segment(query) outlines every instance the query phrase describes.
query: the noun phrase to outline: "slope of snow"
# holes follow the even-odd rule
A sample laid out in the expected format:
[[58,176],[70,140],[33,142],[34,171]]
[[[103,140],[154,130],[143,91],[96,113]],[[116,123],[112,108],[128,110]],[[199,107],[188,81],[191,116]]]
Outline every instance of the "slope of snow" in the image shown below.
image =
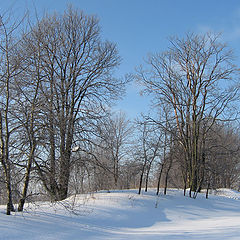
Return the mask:
[[240,200],[240,193],[238,191],[230,189],[224,188],[219,188],[221,189],[214,190],[213,189],[212,194],[219,196],[224,196],[226,197],[235,199]]
[[94,240],[133,239],[139,240],[146,239],[154,240],[165,239],[171,240],[180,239],[192,239],[196,240],[201,239],[213,240],[230,239],[240,239],[240,193],[227,189],[218,190],[217,195],[210,195],[209,199],[205,199],[204,194],[199,194],[197,199],[192,199],[183,196],[182,191],[173,189],[168,191],[168,196],[161,195],[157,197],[154,190],[152,190],[139,196],[136,190],[112,191],[110,194],[104,191],[90,195],[82,195],[71,197],[67,200],[57,204],[44,203],[32,204],[26,205],[26,210],[22,213],[16,213],[11,216],[5,216],[5,206],[0,206],[0,239],[8,240],[67,240],[90,239]]

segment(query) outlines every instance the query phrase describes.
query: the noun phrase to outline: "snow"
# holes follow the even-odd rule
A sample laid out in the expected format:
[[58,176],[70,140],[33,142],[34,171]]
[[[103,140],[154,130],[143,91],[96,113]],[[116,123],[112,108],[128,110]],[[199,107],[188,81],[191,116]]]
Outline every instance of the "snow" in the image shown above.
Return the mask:
[[149,192],[138,195],[136,190],[110,191],[112,192],[102,191],[94,194],[73,196],[66,200],[56,204],[46,202],[42,202],[26,205],[26,210],[22,213],[14,213],[10,216],[5,216],[5,206],[0,206],[0,239],[8,240],[65,240],[69,239],[74,240],[84,239],[95,240],[134,239],[138,240],[147,239],[153,240],[158,239],[166,239],[170,240],[181,239],[192,239],[196,240],[201,239],[213,240],[230,239],[240,239],[240,193],[229,189],[220,189],[209,194],[209,199],[205,199],[205,194],[199,194],[196,200],[188,197],[184,197],[181,190],[172,189],[168,191],[166,196],[161,194],[157,197],[153,188]]

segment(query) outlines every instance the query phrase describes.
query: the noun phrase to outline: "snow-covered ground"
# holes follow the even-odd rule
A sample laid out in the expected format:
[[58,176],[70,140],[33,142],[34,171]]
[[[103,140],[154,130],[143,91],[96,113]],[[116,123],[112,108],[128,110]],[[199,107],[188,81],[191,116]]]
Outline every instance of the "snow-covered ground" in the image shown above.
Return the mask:
[[182,191],[173,189],[168,191],[168,195],[156,197],[154,189],[139,196],[136,190],[114,191],[108,193],[104,191],[90,195],[83,195],[72,197],[67,200],[57,204],[46,203],[39,203],[31,205],[26,205],[26,210],[22,213],[15,213],[9,217],[5,215],[5,206],[0,206],[0,239],[9,240],[79,240],[91,239],[94,240],[133,239],[140,240],[144,239],[155,240],[191,239],[195,240],[199,239],[212,240],[240,239],[240,193],[232,190],[224,189],[220,189],[212,195],[212,193],[207,200],[204,194],[199,194],[197,199],[191,199],[183,196]]

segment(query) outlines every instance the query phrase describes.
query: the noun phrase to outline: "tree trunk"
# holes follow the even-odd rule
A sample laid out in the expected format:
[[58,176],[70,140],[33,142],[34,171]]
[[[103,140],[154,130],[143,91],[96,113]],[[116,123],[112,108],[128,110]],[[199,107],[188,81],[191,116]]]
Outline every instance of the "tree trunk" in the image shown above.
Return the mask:
[[161,177],[163,169],[163,164],[160,164],[161,168],[158,179],[157,190],[156,195],[158,195],[159,194],[160,186]]
[[145,192],[147,192],[148,188],[149,172],[150,172],[151,165],[149,164],[147,171],[145,183]]
[[12,200],[12,195],[11,182],[10,175],[10,171],[8,171],[8,173],[6,177],[6,185],[8,198],[7,209],[6,214],[8,215],[12,214],[10,213],[15,211]]
[[24,184],[22,193],[21,198],[19,201],[18,207],[18,211],[21,212],[23,211],[24,206],[27,195],[28,188],[29,184],[30,178],[31,169],[33,161],[35,149],[35,143],[33,143],[33,144],[30,155],[29,157],[26,171]]
[[145,168],[145,164],[142,169],[141,176],[140,175],[139,189],[138,194],[142,193],[141,192],[142,185],[143,177]]
[[187,180],[187,176],[185,176],[183,177],[184,185],[184,196],[186,196]]
[[118,160],[114,160],[114,180],[115,188],[119,187],[118,186]]
[[8,200],[6,214],[9,215],[11,214],[11,211],[15,211],[12,200],[12,193],[11,182],[11,178],[10,163],[8,157],[8,144],[9,134],[8,132],[4,142],[3,134],[2,117],[1,110],[0,112],[0,132],[1,150],[1,163],[3,167],[5,179],[5,183],[7,194]]
[[164,190],[164,195],[166,195],[167,191],[168,175],[168,170],[165,176]]
[[165,179],[164,190],[164,194],[165,196],[167,192],[167,188],[168,180],[169,172],[172,166],[172,159],[173,161],[172,156],[170,156],[170,160],[169,165],[166,172]]
[[60,166],[59,184],[58,195],[58,199],[56,200],[60,201],[63,200],[67,198],[68,190],[68,186],[70,174],[70,156],[69,156],[65,154],[64,158],[61,159]]
[[206,199],[208,199],[209,192],[210,184],[209,182],[208,182],[206,194]]

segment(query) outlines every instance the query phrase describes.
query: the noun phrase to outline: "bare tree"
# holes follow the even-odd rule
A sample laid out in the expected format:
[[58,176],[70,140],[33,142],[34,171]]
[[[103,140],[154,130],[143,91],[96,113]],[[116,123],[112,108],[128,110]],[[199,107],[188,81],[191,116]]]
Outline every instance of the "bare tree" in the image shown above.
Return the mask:
[[168,175],[170,170],[171,170],[173,158],[172,155],[173,146],[176,136],[175,131],[175,127],[172,116],[171,117],[171,112],[169,112],[169,106],[167,105],[158,106],[157,116],[159,117],[155,119],[148,117],[146,119],[158,128],[162,134],[161,141],[161,151],[160,158],[158,164],[158,168],[157,186],[157,190],[156,194],[158,195],[159,193],[161,181],[162,174],[165,173],[164,190],[164,194],[166,195],[167,186],[168,180]]
[[146,70],[139,68],[136,78],[145,88],[145,92],[153,94],[158,104],[168,104],[175,117],[175,122],[177,126],[177,137],[185,152],[185,161],[187,169],[187,177],[190,190],[189,194],[192,196],[192,191],[198,192],[203,181],[205,161],[203,152],[205,138],[207,133],[218,118],[226,119],[225,111],[236,99],[238,88],[233,81],[238,71],[236,67],[233,63],[233,58],[232,51],[227,49],[226,45],[219,42],[219,36],[210,34],[199,35],[193,34],[188,34],[182,39],[176,37],[170,40],[170,46],[168,51],[158,54],[154,54],[150,55],[147,62],[150,69]]
[[10,158],[10,151],[12,150],[11,143],[15,131],[17,127],[13,112],[13,107],[15,103],[16,99],[14,98],[15,88],[14,86],[16,77],[19,75],[20,69],[20,64],[22,57],[16,54],[16,50],[19,40],[16,34],[23,20],[13,21],[10,19],[10,15],[6,15],[4,16],[0,16],[0,58],[1,62],[0,79],[0,90],[1,94],[0,99],[0,146],[1,150],[0,154],[1,162],[3,169],[5,177],[5,182],[7,193],[8,198],[7,209],[7,215],[10,215],[11,211],[15,211],[14,210],[12,199],[12,186],[11,173],[13,162]]
[[45,74],[46,78],[40,82],[40,91],[42,99],[44,99],[45,105],[42,109],[42,120],[45,132],[49,142],[45,148],[46,153],[43,155],[41,160],[35,162],[40,176],[45,187],[54,200],[61,200],[67,197],[73,142],[76,131],[76,126],[83,122],[82,119],[88,117],[93,106],[97,106],[101,103],[107,103],[110,99],[114,99],[122,93],[125,82],[119,79],[112,78],[112,71],[119,63],[120,59],[117,52],[115,44],[101,41],[98,20],[95,16],[88,16],[81,12],[74,10],[70,7],[63,15],[56,14],[52,16],[45,16],[32,30],[28,37],[35,45],[40,47],[41,51],[40,55],[42,70]]
[[33,164],[35,160],[37,148],[38,146],[42,145],[39,120],[42,105],[44,104],[40,96],[39,92],[40,84],[44,76],[42,72],[41,59],[41,50],[39,45],[35,45],[29,38],[25,38],[26,32],[22,37],[19,48],[19,55],[21,54],[25,56],[24,61],[22,59],[21,68],[21,73],[19,79],[16,80],[15,86],[19,96],[16,105],[15,113],[18,118],[20,129],[18,130],[19,134],[15,136],[18,138],[18,151],[19,153],[18,158],[23,160],[24,171],[24,178],[22,191],[19,202],[18,207],[18,211],[22,211],[27,197],[28,187],[30,183],[30,176]]
[[145,121],[143,122],[139,122],[139,128],[140,132],[139,135],[139,139],[138,141],[139,143],[135,150],[137,150],[135,154],[136,158],[140,160],[141,164],[141,168],[139,184],[139,189],[138,194],[140,194],[145,173],[146,173],[146,182],[145,191],[147,191],[147,187],[149,175],[149,172],[153,162],[159,157],[160,153],[161,141],[161,137],[162,137],[158,130],[159,129],[156,129]]
[[100,140],[100,146],[103,150],[105,157],[108,161],[110,168],[113,173],[115,187],[118,187],[120,171],[120,164],[124,159],[127,155],[129,150],[129,146],[131,142],[131,134],[133,133],[133,129],[129,121],[124,113],[120,112],[121,113],[109,113],[106,117],[101,119],[98,123],[98,129]]
[[239,179],[239,155],[240,147],[239,136],[238,131],[232,129],[232,127],[225,124],[216,123],[213,127],[208,133],[206,140],[206,148],[205,152],[206,162],[206,178],[205,185],[215,189],[223,187],[226,188],[234,188],[238,189]]

